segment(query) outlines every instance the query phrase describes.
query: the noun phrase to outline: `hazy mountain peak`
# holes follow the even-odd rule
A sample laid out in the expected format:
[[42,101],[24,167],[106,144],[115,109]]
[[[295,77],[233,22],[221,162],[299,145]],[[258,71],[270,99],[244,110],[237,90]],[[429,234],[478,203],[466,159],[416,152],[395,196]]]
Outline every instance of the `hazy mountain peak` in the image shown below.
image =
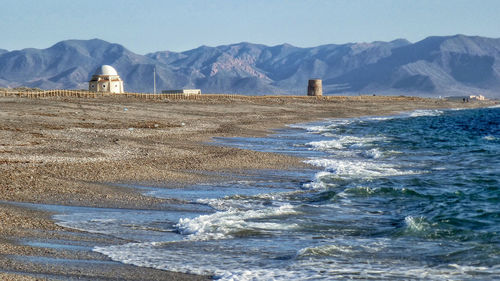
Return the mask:
[[411,44],[411,42],[406,39],[399,38],[401,39],[396,39],[389,42],[390,43],[393,45],[397,47],[403,46]]

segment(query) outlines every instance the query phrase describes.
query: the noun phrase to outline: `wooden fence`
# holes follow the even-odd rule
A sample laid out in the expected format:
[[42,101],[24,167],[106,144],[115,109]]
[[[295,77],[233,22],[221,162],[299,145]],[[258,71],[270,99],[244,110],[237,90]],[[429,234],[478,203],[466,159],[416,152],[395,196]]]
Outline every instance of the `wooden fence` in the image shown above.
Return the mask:
[[82,91],[76,90],[48,90],[44,91],[0,91],[0,96],[13,96],[17,97],[34,98],[59,97],[69,97],[92,98],[96,98],[99,94],[95,92]]
[[[38,99],[39,98],[62,97],[90,98],[107,97],[122,97],[143,99],[150,100],[218,100],[222,99],[229,100],[254,101],[265,100],[282,101],[296,100],[311,101],[316,100],[329,101],[333,100],[337,101],[348,100],[369,100],[378,99],[380,96],[349,96],[310,96],[274,95],[252,96],[237,94],[166,94],[160,93],[156,94],[146,93],[122,93],[118,94],[114,93],[97,92],[93,92],[78,90],[47,90],[43,91],[0,91],[0,95],[5,97],[9,96]],[[390,99],[396,100],[401,98],[408,99],[408,97],[391,97]]]
[[252,99],[287,98],[301,98],[308,99],[312,98],[321,99],[327,99],[331,97],[319,97],[297,96],[279,96],[275,95],[255,96],[251,96],[236,94],[182,94],[184,93],[176,94],[166,94],[160,93],[156,94],[146,93],[116,93],[94,92],[75,90],[46,90],[44,91],[0,91],[0,96],[11,96],[29,98],[65,97],[91,98],[104,97],[127,97],[143,99],[151,99],[155,100],[157,99],[164,100],[162,99],[175,100],[198,100],[221,99]]

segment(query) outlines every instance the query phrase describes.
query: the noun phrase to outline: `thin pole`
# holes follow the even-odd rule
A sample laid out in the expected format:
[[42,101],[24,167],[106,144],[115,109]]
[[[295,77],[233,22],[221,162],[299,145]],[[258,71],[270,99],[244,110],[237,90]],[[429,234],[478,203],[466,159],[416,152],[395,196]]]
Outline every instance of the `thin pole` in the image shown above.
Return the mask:
[[153,79],[154,78],[153,80],[154,84],[154,94],[156,94],[156,67],[154,67],[154,72],[153,77],[154,75]]

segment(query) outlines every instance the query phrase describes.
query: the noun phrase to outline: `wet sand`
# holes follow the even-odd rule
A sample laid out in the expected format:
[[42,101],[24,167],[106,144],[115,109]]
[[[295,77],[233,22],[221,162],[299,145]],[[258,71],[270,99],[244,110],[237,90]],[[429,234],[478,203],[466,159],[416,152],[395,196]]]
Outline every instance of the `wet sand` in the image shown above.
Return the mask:
[[51,213],[13,204],[7,202],[24,202],[63,205],[122,208],[159,209],[172,200],[147,197],[132,189],[107,183],[139,183],[162,186],[175,186],[220,180],[229,172],[236,173],[254,169],[284,169],[305,166],[300,158],[210,145],[212,137],[262,136],[288,124],[308,122],[324,118],[352,117],[370,115],[386,115],[408,110],[488,106],[493,102],[455,102],[433,99],[370,96],[328,99],[278,97],[260,98],[215,98],[196,100],[143,100],[131,97],[107,97],[94,98],[58,98],[32,99],[16,97],[0,97],[0,280],[34,280],[55,279],[108,280],[114,278],[121,280],[206,280],[209,276],[197,276],[136,267],[113,262],[106,257],[84,248],[56,247],[29,244],[25,241],[64,241],[72,245],[87,245],[94,241],[105,244],[125,242],[102,235],[91,235],[57,226],[51,219]]

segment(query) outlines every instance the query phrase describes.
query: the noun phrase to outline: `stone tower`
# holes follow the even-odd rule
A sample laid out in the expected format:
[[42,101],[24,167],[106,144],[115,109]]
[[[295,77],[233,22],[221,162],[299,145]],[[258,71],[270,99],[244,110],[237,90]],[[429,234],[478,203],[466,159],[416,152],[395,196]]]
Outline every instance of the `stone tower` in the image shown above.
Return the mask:
[[322,80],[320,79],[312,79],[308,81],[308,88],[307,95],[310,96],[322,96]]

